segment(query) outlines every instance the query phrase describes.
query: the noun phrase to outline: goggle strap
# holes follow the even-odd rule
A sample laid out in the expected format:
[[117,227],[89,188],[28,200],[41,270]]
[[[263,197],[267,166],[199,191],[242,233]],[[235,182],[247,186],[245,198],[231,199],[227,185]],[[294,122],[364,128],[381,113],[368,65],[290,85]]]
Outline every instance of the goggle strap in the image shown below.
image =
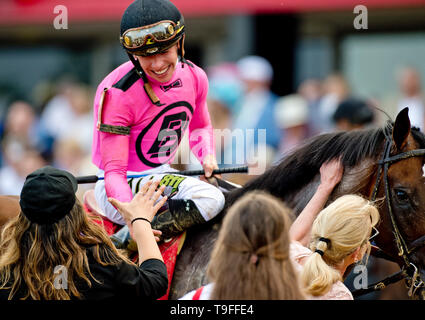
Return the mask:
[[161,104],[159,99],[156,95],[149,82],[144,82],[144,86],[143,84],[144,89],[151,101],[151,102],[157,106],[161,106],[164,104]]
[[193,64],[187,61],[184,56],[185,54],[184,46],[185,34],[183,34],[181,39],[180,46],[180,53],[179,51],[180,56],[180,60],[182,63],[182,67],[183,69],[185,64],[186,64],[193,68],[194,67]]
[[184,63],[185,65],[186,61],[184,57],[185,54],[184,45],[185,34],[184,33],[181,39],[180,46],[180,53],[182,64],[182,68],[184,68]]
[[183,32],[183,35],[182,35],[180,44],[181,54],[182,59],[184,59],[185,52],[184,45],[185,39],[185,35]]
[[143,87],[151,102],[157,106],[161,106],[164,104],[161,104],[159,99],[152,88],[138,60],[133,57],[132,54],[127,51],[127,53],[130,59],[135,67],[138,74],[142,79],[143,83]]

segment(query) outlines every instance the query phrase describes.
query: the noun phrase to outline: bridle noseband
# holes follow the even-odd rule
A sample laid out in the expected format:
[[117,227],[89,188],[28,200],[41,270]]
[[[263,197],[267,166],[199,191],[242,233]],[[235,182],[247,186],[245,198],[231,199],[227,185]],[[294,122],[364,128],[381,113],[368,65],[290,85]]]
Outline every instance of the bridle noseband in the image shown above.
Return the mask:
[[411,298],[414,295],[418,288],[424,287],[424,283],[416,266],[411,261],[411,256],[413,252],[425,245],[425,235],[422,236],[408,244],[404,239],[400,232],[392,209],[391,202],[390,188],[388,181],[388,170],[391,164],[395,163],[402,160],[414,157],[425,156],[425,149],[417,149],[409,151],[392,156],[390,154],[392,144],[392,140],[387,137],[382,160],[378,162],[378,172],[374,188],[370,200],[372,201],[376,200],[382,174],[384,180],[385,196],[387,206],[392,228],[398,251],[398,255],[403,258],[403,266],[401,271],[373,285],[366,289],[362,289],[353,291],[353,296],[358,296],[373,291],[379,290],[383,288],[387,285],[401,280],[405,278],[409,286],[408,294]]

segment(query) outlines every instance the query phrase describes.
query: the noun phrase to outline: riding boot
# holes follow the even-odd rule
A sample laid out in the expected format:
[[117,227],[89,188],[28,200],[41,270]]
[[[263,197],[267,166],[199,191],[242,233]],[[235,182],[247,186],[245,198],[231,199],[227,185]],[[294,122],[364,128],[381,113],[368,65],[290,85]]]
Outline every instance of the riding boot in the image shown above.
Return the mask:
[[192,200],[174,199],[168,199],[167,204],[168,208],[156,215],[151,223],[153,229],[157,229],[162,231],[161,240],[168,239],[181,233],[192,226],[201,224],[206,222],[195,204]]

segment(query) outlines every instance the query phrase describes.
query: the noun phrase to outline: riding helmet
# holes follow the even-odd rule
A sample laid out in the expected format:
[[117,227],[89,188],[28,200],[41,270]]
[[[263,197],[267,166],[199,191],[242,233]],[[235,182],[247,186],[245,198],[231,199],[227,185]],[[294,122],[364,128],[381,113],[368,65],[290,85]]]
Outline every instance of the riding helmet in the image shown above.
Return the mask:
[[[175,5],[168,0],[135,0],[125,11],[122,17],[121,22],[120,40],[137,72],[142,79],[144,83],[143,87],[152,102],[158,106],[162,105],[149,83],[148,79],[145,74],[138,60],[132,56],[137,55],[146,56],[161,53],[180,41],[180,46],[178,52],[181,61],[183,62],[182,67],[186,63],[190,65],[184,58],[184,36],[185,29],[184,18]],[[151,35],[149,28],[163,23],[169,21],[173,22],[174,26],[169,30],[170,40],[163,39],[159,41],[152,40],[154,33],[153,28]],[[148,34],[141,44],[132,48],[128,45],[126,37],[126,32],[133,32],[132,28]],[[145,41],[148,38],[153,41]]]
[[[121,22],[121,29],[120,33],[122,38],[124,33],[128,30],[152,25],[162,21],[173,21],[178,27],[178,29],[176,28],[177,35],[168,41],[150,43],[134,49],[130,49],[124,46],[126,50],[130,53],[136,54],[140,52],[146,53],[147,49],[157,48],[158,50],[152,50],[153,54],[160,52],[168,48],[183,38],[185,30],[184,21],[184,17],[173,3],[168,0],[136,0],[127,8],[122,17]],[[183,50],[183,43],[181,43],[180,49]],[[183,51],[178,53],[183,57]]]

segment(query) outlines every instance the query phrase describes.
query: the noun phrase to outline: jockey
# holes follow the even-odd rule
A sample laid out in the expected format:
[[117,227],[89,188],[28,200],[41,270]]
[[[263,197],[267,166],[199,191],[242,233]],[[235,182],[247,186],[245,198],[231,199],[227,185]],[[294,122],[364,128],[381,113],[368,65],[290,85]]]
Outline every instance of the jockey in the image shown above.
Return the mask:
[[[164,173],[176,170],[169,168],[184,133],[188,130],[191,149],[203,166],[206,178],[210,177],[213,170],[218,168],[215,156],[214,137],[206,102],[208,87],[208,78],[203,70],[184,58],[185,23],[183,17],[177,8],[169,0],[136,0],[124,12],[121,22],[121,43],[131,60],[114,69],[98,86],[94,103],[94,129],[92,160],[104,176],[104,181],[97,181],[95,188],[95,196],[97,201],[107,218],[117,224],[125,225],[125,221],[113,206],[107,200],[111,197],[123,202],[129,202],[145,182],[151,179],[159,180],[168,187],[168,206],[153,219],[152,228],[161,230],[164,239],[171,237],[196,224],[200,224],[213,218],[224,207],[224,197],[219,189],[199,179]],[[150,174],[142,178],[127,179],[128,174]]]

